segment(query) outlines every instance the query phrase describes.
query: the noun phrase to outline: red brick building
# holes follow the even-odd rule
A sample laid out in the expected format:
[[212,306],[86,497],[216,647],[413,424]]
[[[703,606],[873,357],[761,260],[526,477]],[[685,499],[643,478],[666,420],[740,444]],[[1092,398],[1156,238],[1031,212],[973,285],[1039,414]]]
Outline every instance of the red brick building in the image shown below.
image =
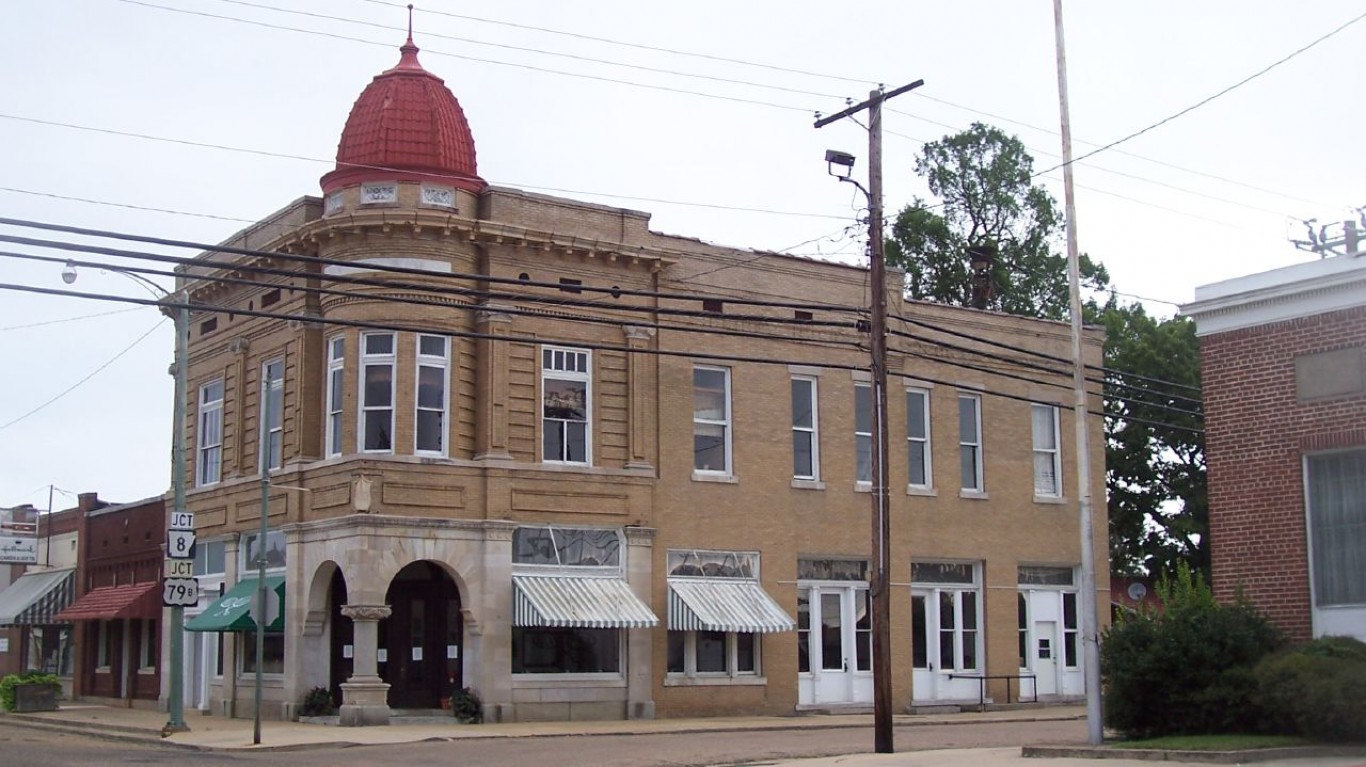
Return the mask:
[[93,492],[80,495],[76,600],[57,615],[57,620],[74,625],[76,635],[73,675],[73,697],[114,699],[133,705],[155,706],[160,692],[159,640],[161,633],[160,571],[166,523],[164,502],[160,496],[126,504],[107,504]]
[[1182,309],[1196,321],[1201,339],[1213,587],[1218,598],[1231,601],[1240,592],[1296,641],[1324,635],[1352,635],[1366,640],[1366,260],[1359,254],[1315,261],[1199,287],[1193,302]]

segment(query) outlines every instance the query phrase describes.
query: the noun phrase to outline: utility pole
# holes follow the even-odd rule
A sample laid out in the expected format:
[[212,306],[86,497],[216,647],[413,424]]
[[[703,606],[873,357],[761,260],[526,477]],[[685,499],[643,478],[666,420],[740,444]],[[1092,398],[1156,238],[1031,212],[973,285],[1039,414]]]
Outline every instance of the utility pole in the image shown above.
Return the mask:
[[815,127],[819,128],[867,109],[869,113],[869,232],[871,311],[871,359],[873,435],[871,447],[872,473],[872,564],[870,576],[870,605],[872,629],[872,665],[874,688],[875,752],[893,753],[890,641],[890,607],[888,487],[889,475],[886,459],[888,448],[886,377],[886,297],[882,226],[882,105],[886,100],[921,86],[924,81],[918,80],[887,93],[880,89],[872,91],[866,101],[815,122]]
[[1071,324],[1071,348],[1073,359],[1074,412],[1081,558],[1081,623],[1087,716],[1088,743],[1098,746],[1103,740],[1096,582],[1093,532],[1087,397],[1082,342],[1082,307],[1080,293],[1079,261],[1073,177],[1073,163],[1066,75],[1066,64],[1061,0],[1054,0],[1056,49],[1063,161]]

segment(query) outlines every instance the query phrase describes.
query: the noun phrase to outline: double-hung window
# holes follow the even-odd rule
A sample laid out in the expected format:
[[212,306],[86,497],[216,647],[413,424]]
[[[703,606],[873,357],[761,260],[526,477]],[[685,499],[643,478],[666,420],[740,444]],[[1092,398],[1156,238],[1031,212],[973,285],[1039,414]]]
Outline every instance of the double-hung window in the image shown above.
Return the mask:
[[730,370],[726,368],[697,366],[694,370],[694,468],[698,473],[729,476],[732,472],[730,389]]
[[361,452],[389,452],[393,450],[394,406],[395,333],[366,333],[361,335],[361,411],[359,437]]
[[868,383],[856,383],[854,391],[855,420],[856,483],[870,484],[872,480],[872,389]]
[[792,430],[793,446],[793,478],[799,480],[819,481],[818,413],[817,382],[813,377],[798,376],[791,379]]
[[329,339],[328,343],[326,437],[326,453],[328,457],[336,456],[342,454],[342,414],[344,391],[344,338],[339,336]]
[[591,464],[591,359],[588,350],[546,346],[542,348],[541,394],[542,398],[543,460],[547,462],[582,464]]
[[221,479],[222,461],[222,439],[224,384],[221,378],[200,386],[199,394],[197,460],[196,484],[201,486],[217,483]]
[[283,413],[284,396],[284,363],[283,359],[276,359],[264,363],[262,369],[262,400],[263,416],[261,452],[261,461],[266,470],[279,469],[282,465]]
[[1031,411],[1033,459],[1034,495],[1040,497],[1061,497],[1061,464],[1059,444],[1059,415],[1057,406],[1040,404],[1032,404]]
[[982,446],[981,415],[981,399],[979,395],[971,394],[959,394],[960,461],[961,481],[962,491],[984,492]]
[[929,391],[921,389],[906,389],[906,407],[908,455],[908,483],[910,487],[923,489],[933,487],[930,441]]
[[417,362],[415,420],[415,453],[446,456],[447,411],[449,407],[448,390],[449,370],[449,341],[445,336],[419,335],[417,339]]
[[[260,561],[264,557],[268,576],[282,574],[287,563],[286,537],[280,530],[268,530],[264,547],[258,532],[243,533],[240,549],[241,558],[238,570],[245,578],[256,579]],[[264,674],[284,674],[285,665],[284,634],[267,631],[264,637],[264,651],[261,669]],[[239,632],[237,645],[240,674],[255,673],[255,632]]]

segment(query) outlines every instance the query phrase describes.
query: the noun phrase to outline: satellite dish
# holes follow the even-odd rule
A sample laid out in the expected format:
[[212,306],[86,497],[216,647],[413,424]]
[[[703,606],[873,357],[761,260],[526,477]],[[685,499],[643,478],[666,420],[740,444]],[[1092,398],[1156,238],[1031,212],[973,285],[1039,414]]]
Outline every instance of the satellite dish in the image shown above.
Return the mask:
[[1148,592],[1147,586],[1140,582],[1133,582],[1128,586],[1127,593],[1130,598],[1135,602],[1142,601]]

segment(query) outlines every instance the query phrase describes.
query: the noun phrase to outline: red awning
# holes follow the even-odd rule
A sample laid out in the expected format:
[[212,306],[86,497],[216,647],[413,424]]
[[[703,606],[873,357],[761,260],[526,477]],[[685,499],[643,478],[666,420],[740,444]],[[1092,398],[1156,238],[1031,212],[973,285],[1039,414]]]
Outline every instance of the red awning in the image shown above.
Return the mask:
[[161,614],[161,605],[157,595],[159,582],[151,582],[96,588],[80,597],[57,615],[58,622],[131,619],[158,619]]

